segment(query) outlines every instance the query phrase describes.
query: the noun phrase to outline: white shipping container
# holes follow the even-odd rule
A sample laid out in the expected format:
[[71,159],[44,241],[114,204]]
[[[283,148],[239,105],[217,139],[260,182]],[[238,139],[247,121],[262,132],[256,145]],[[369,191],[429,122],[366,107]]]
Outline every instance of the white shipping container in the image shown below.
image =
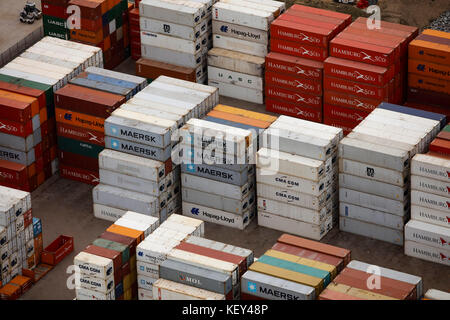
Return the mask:
[[175,246],[179,244],[179,241],[171,240],[173,241],[168,241],[168,239],[163,239],[152,236],[154,237],[149,237],[139,244],[136,249],[136,253],[137,261],[145,262],[151,264],[158,265],[166,260],[168,254]]
[[123,109],[141,113],[154,112],[160,112],[161,116],[165,117],[169,115],[176,116],[183,124],[193,117],[193,113],[192,109],[178,108],[154,102],[150,100],[140,99],[134,97],[121,106]]
[[152,233],[153,229],[153,225],[145,222],[133,220],[129,219],[125,217],[122,217],[113,223],[116,225],[143,232],[145,237],[146,237]]
[[327,198],[327,193],[323,193],[318,197],[313,196],[306,194],[296,192],[290,189],[288,190],[268,185],[257,183],[257,196],[267,198],[278,201],[314,210],[321,210],[326,204],[329,199],[332,199],[330,194]]
[[109,77],[128,82],[134,83],[139,89],[143,89],[147,84],[147,80],[145,78],[137,76],[119,72],[114,71],[98,67],[89,67],[84,70],[88,73],[100,75],[105,77]]
[[450,229],[448,228],[422,222],[423,221],[410,220],[405,227],[405,240],[409,240],[429,246],[440,248],[446,250],[450,250]]
[[287,174],[314,181],[321,181],[325,175],[325,165],[323,161],[316,160],[300,156],[278,151],[271,149],[261,148],[256,155],[256,164],[257,168],[265,169]]
[[115,300],[115,292],[114,290],[106,294],[93,290],[91,290],[83,288],[79,288],[75,290],[76,294],[76,300]]
[[244,26],[217,20],[212,20],[212,30],[213,34],[230,37],[262,44],[268,47],[269,43],[269,32],[259,29],[251,28]]
[[215,34],[213,36],[213,46],[216,47],[244,53],[262,57],[265,57],[268,53],[268,46],[265,44],[243,40],[227,36]]
[[33,46],[25,50],[24,54],[26,54],[25,57],[29,54],[32,56],[39,56],[46,57],[63,61],[74,64],[73,68],[77,70],[78,73],[82,71],[88,64],[88,62],[86,58],[78,56],[74,56],[67,53],[56,52]]
[[353,139],[345,138],[339,143],[339,157],[373,165],[401,172],[403,172],[410,167],[409,154],[407,151],[402,151],[398,149]]
[[309,238],[317,241],[321,240],[332,227],[332,219],[329,219],[320,225],[315,225],[300,221],[284,217],[274,214],[259,210],[258,213],[258,225],[272,229],[273,229],[299,236]]
[[433,194],[449,198],[450,196],[450,182],[445,182],[433,179],[431,179],[415,175],[411,175],[411,189]]
[[174,113],[159,110],[141,106],[133,104],[125,103],[120,106],[120,108],[124,110],[131,111],[151,116],[168,120],[175,121],[178,128],[182,127],[185,123],[185,121],[184,117]]
[[138,287],[146,290],[151,291],[153,287],[153,284],[157,279],[145,276],[141,274],[137,274],[137,283]]
[[366,178],[366,179],[378,181],[391,184],[402,187],[409,184],[409,172],[405,171],[401,172],[380,167],[374,166],[373,165],[351,160],[340,158],[339,161],[339,172],[356,176]]
[[263,104],[264,96],[264,92],[261,90],[251,89],[243,87],[238,85],[234,85],[214,80],[208,80],[208,85],[213,86],[218,88],[220,95],[234,98],[242,100],[259,104]]
[[411,202],[412,204],[435,210],[439,210],[448,213],[450,212],[450,202],[448,197],[445,197],[427,193],[420,191],[415,190],[411,190]]
[[232,185],[225,183],[193,175],[182,173],[181,176],[181,182],[182,186],[188,188],[200,191],[224,196],[224,197],[241,200],[245,198],[249,192],[248,183],[242,186],[238,186]]
[[177,38],[172,37],[167,35],[160,34],[147,31],[141,31],[141,44],[146,45],[154,46],[193,55],[201,51],[202,46],[201,39],[196,40],[194,41]]
[[450,266],[450,250],[445,250],[442,248],[437,248],[432,246],[426,245],[405,239],[404,253],[409,256],[445,265]]
[[420,221],[431,224],[438,225],[438,226],[450,228],[450,214],[443,211],[430,209],[431,208],[426,208],[415,205],[411,205],[411,219]]
[[155,300],[225,300],[225,296],[221,294],[216,293],[202,289],[170,281],[168,280],[160,279],[153,284],[153,296]]
[[171,2],[155,0],[150,0],[146,1],[141,1],[139,4],[139,10],[140,16],[151,18],[159,19],[165,21],[169,21],[189,26],[195,26],[200,23],[203,6],[200,5],[196,8],[191,7],[185,5],[185,1],[179,0],[181,1]]
[[434,289],[428,289],[424,296],[426,299],[433,300],[450,300],[450,293]]
[[294,128],[302,128],[315,129],[315,134],[324,133],[330,133],[333,137],[337,136],[337,141],[341,140],[344,136],[342,128],[337,128],[332,126],[314,122],[293,117],[281,115],[271,124],[275,125],[280,123],[284,124],[288,124]]
[[258,209],[263,211],[291,219],[297,220],[316,225],[320,225],[325,221],[327,217],[332,215],[333,208],[332,207],[332,201],[329,201],[328,204],[319,211],[309,209],[296,206],[296,205],[289,204],[277,201],[264,197],[258,196],[257,200],[258,204]]
[[151,232],[153,232],[159,225],[159,221],[157,218],[138,213],[131,211],[127,211],[123,216],[123,218],[147,224],[151,226]]
[[253,55],[246,54],[221,48],[212,48],[208,53],[208,65],[223,69],[226,69],[231,71],[238,72],[259,77],[264,77],[264,66],[265,62],[264,58]]
[[250,209],[251,210],[245,212],[241,215],[207,207],[196,204],[190,203],[183,201],[182,204],[182,213],[187,216],[196,218],[201,219],[205,221],[214,223],[243,230],[248,226],[251,221],[254,214],[254,208]]
[[0,69],[0,74],[6,75],[31,81],[37,82],[52,86],[52,91],[56,91],[62,87],[62,85],[59,80],[50,79],[50,78],[43,76],[21,71],[6,67],[4,67]]
[[114,272],[113,261],[109,259],[99,256],[85,252],[81,252],[74,257],[74,264],[79,268],[81,273],[95,277],[103,279],[107,279],[114,276]]
[[[384,277],[408,283],[416,286],[417,292],[417,299],[421,298],[423,295],[423,282],[421,277],[416,276],[409,274],[386,268],[379,266],[377,266],[381,272],[381,276]],[[372,266],[373,265],[355,260],[353,260],[348,263],[346,267],[349,268],[365,272],[369,272]]]
[[213,20],[218,20],[246,26],[267,31],[268,29],[269,31],[270,23],[275,19],[272,13],[261,10],[257,10],[236,5],[233,5],[219,2],[213,5]]
[[141,288],[138,288],[138,300],[153,300],[153,291],[146,290]]
[[106,279],[99,278],[81,273],[76,273],[76,276],[80,275],[79,276],[80,284],[79,284],[81,288],[85,288],[85,289],[98,291],[98,292],[106,294],[111,293],[109,292],[114,291],[115,287],[114,281],[114,277],[112,276]]
[[345,188],[340,186],[339,191],[339,200],[343,202],[349,203],[366,208],[384,212],[393,214],[401,217],[405,216],[409,213],[410,205],[408,199],[403,202],[390,199],[387,198],[369,194],[362,192]]
[[147,92],[147,91],[151,92],[155,89],[159,89],[164,90],[171,92],[176,92],[179,96],[181,93],[184,97],[183,101],[187,101],[199,104],[203,108],[207,109],[210,102],[207,100],[210,98],[210,94],[205,92],[195,90],[195,89],[179,86],[175,84],[166,83],[164,82],[154,81],[146,87],[147,88],[142,91]]
[[104,169],[99,169],[99,175],[101,183],[121,188],[146,194],[153,196],[161,196],[167,189],[166,179],[157,182],[136,177]]
[[351,233],[378,240],[384,241],[398,245],[403,245],[403,230],[397,230],[361,221],[354,219],[343,217],[341,216],[339,219],[339,229],[342,231]]
[[173,214],[166,220],[169,221],[174,222],[180,224],[188,226],[192,226],[196,228],[196,233],[199,233],[202,238],[204,234],[204,222],[198,219],[189,218],[179,214]]
[[238,72],[228,70],[211,66],[208,66],[208,79],[217,81],[249,88],[257,90],[263,90],[263,84],[264,80],[263,78]]
[[384,212],[366,208],[343,202],[340,202],[340,209],[339,211],[341,216],[366,222],[399,230],[403,230],[406,221],[408,217],[403,217]]
[[418,154],[414,156],[411,162],[411,174],[425,177],[442,181],[446,182],[450,182],[450,160],[443,157],[425,154]]
[[142,43],[141,46],[141,51],[142,57],[156,61],[168,63],[172,63],[176,61],[178,66],[181,66],[191,68],[196,68],[202,65],[203,62],[206,61],[206,56],[201,51],[195,54],[191,54],[168,49],[162,48],[156,46],[146,45]]
[[249,1],[233,0],[222,0],[219,2],[224,3],[226,3],[234,5],[241,6],[247,8],[265,11],[273,14],[274,18],[278,17],[280,13],[280,9],[276,6],[267,4],[262,2],[258,3],[253,2]]
[[176,24],[176,23],[152,19],[141,16],[140,19],[140,31],[147,31],[155,33],[164,34],[179,38],[193,41],[199,38],[207,32],[207,20],[202,20],[199,24],[194,27],[184,25]]
[[355,132],[351,132],[345,137],[349,138],[375,144],[376,145],[386,146],[392,148],[397,148],[397,149],[405,151],[409,153],[414,154],[415,153],[410,150],[414,150],[414,146],[413,145],[402,142],[394,141],[388,138],[383,138],[371,135]]
[[95,64],[103,62],[103,56],[102,51],[100,48],[93,46],[66,40],[64,40],[53,37],[46,36],[39,42],[37,44],[45,43],[47,45],[51,43],[64,48],[64,50],[74,49],[78,51],[80,55],[84,53],[90,56],[94,56],[95,60],[93,63],[95,66]]
[[259,4],[263,4],[267,6],[270,6],[278,8],[280,10],[280,14],[286,11],[286,5],[285,3],[281,1],[263,0],[244,0],[247,2],[251,2]]
[[127,212],[127,210],[121,209],[116,208],[100,204],[94,202],[93,207],[94,216],[97,218],[106,220],[114,222],[121,217]]

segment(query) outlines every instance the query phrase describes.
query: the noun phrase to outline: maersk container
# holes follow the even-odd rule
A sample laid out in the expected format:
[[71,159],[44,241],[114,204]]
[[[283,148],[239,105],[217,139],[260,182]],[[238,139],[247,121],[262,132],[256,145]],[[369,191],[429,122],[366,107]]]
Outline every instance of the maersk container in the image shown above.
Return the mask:
[[241,215],[237,215],[237,214],[200,205],[183,201],[182,204],[182,209],[183,215],[226,226],[236,228],[240,230],[244,230],[248,226],[252,219],[255,212],[255,207],[252,207]]
[[225,295],[229,294],[232,289],[232,281],[230,276],[216,271],[201,267],[199,267],[182,262],[169,260],[166,260],[160,265],[159,270],[160,278],[206,290]]
[[268,45],[250,41],[249,41],[222,35],[214,34],[213,37],[213,46],[215,47],[227,49],[234,51],[241,52],[246,54],[250,54],[261,57],[265,57],[268,53]]
[[172,22],[194,27],[201,22],[201,18],[202,10],[203,6],[199,4],[197,8],[189,7],[184,5],[185,1],[179,1],[168,3],[164,1],[154,0],[156,1],[142,1],[139,4],[139,8],[140,16],[157,19],[165,21]]
[[171,154],[172,148],[169,146],[164,149],[147,145],[146,145],[112,137],[106,136],[105,139],[105,147],[111,149],[151,159],[159,161],[164,162],[170,158]]
[[264,58],[238,52],[221,48],[212,48],[208,53],[208,65],[219,68],[242,73],[258,77],[264,77],[264,65],[265,63]]
[[21,164],[25,166],[28,166],[35,162],[35,150],[34,148],[29,151],[30,152],[25,152],[19,151],[1,146],[0,147],[0,159],[10,161]]
[[439,249],[450,250],[450,229],[445,227],[430,224],[420,221],[410,220],[405,227],[405,240],[413,241],[419,243],[429,246],[434,247]]
[[264,299],[273,300],[314,300],[315,296],[315,292],[314,288],[295,282],[252,271],[247,271],[241,279],[241,292],[256,296]]
[[222,182],[216,181],[201,177],[184,173],[181,173],[181,182],[182,186],[188,188],[208,193],[210,193],[222,196],[229,198],[236,199],[240,200],[246,197],[250,190],[249,191],[248,183],[242,186],[237,186]]
[[270,27],[270,23],[274,20],[274,15],[270,12],[234,5],[219,2],[213,5],[213,19],[250,27],[263,30],[268,31]]
[[195,55],[191,54],[149,45],[141,44],[141,51],[142,57],[153,60],[163,62],[170,63],[176,60],[177,65],[190,68],[196,68],[201,65],[206,60],[206,56],[201,52],[196,53]]
[[246,153],[240,156],[236,155],[237,154],[230,149],[212,145],[214,144],[212,143],[205,147],[192,147],[191,145],[187,145],[183,143],[179,145],[179,154],[180,158],[184,164],[200,164],[204,163],[213,166],[229,164],[229,165],[238,164],[250,164],[254,163],[254,156],[253,149],[251,146]]
[[245,185],[248,181],[249,172],[245,170],[240,172],[236,171],[228,170],[228,169],[205,164],[181,164],[181,172],[198,176],[214,180],[239,186]]
[[252,89],[236,85],[214,80],[210,79],[208,81],[208,85],[218,88],[221,95],[238,99],[259,104],[263,104],[264,98],[264,94],[263,90]]
[[75,256],[74,261],[75,265],[80,268],[80,272],[87,275],[92,276],[103,279],[111,278],[114,274],[113,261],[109,259],[88,253],[84,252],[80,252],[79,254]]
[[109,149],[104,149],[99,155],[99,165],[100,169],[108,170],[148,180],[159,182],[163,180],[169,173],[166,169],[165,163],[128,154]]
[[354,139],[346,138],[340,142],[339,149],[339,157],[373,165],[401,172],[403,172],[410,167],[410,155],[408,151],[400,150],[398,148],[394,148],[369,142],[362,141]]
[[225,296],[220,294],[186,285],[170,281],[168,280],[160,279],[153,284],[153,295],[155,300],[224,300]]

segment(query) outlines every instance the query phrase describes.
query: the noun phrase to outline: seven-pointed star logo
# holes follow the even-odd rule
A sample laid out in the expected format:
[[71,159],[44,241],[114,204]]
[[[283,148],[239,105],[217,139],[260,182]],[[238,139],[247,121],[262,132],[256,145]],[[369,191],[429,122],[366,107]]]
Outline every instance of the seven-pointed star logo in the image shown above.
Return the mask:
[[256,284],[252,282],[248,282],[248,286],[247,287],[250,292],[256,292],[257,290],[257,286]]

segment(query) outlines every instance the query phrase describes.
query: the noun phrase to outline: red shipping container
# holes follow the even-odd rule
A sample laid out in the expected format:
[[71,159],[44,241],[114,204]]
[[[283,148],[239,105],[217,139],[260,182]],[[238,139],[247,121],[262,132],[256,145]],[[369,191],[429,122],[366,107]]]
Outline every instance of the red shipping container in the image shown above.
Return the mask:
[[104,132],[101,132],[88,129],[75,126],[68,125],[64,123],[58,122],[57,125],[57,135],[68,138],[78,140],[97,145],[101,146],[105,146],[105,136]]
[[24,122],[19,122],[13,121],[6,119],[0,119],[0,132],[4,133],[21,137],[25,137],[24,138],[33,133],[33,127],[32,122],[31,120]]
[[130,25],[133,25],[140,26],[140,21],[139,8],[135,8],[129,11],[129,19]]
[[0,185],[7,187],[16,189],[28,192],[32,192],[33,191],[38,187],[37,180],[37,175],[32,176],[34,177],[29,178],[25,184],[22,183],[20,184],[11,183],[3,182],[0,181]]
[[[417,27],[400,24],[388,22],[386,21],[380,21],[381,25],[381,29],[378,29],[388,33],[392,30],[396,30],[405,32],[409,34],[408,39],[408,43],[419,35],[419,30]],[[367,26],[367,23],[368,19],[364,17],[359,17],[352,23],[355,24],[362,24]]]
[[60,163],[59,168],[60,176],[69,179],[85,183],[92,185],[96,185],[99,183],[99,179],[98,172],[92,171],[87,170],[69,166]]
[[394,62],[394,50],[391,48],[382,47],[356,41],[344,39],[334,38],[330,43],[330,55],[335,57],[357,61],[379,66],[386,67],[391,66]]
[[292,90],[306,93],[316,95],[321,95],[323,91],[321,82],[307,79],[308,78],[300,78],[280,73],[273,72],[267,71],[265,75],[266,86],[273,86],[291,89]]
[[343,130],[344,134],[345,135],[349,134],[353,129],[355,126],[351,123],[337,120],[332,118],[326,117],[324,115],[324,118],[323,123],[337,128],[341,128]]
[[409,87],[408,86],[407,97],[408,101],[413,103],[426,105],[431,108],[434,106],[440,107],[444,109],[448,108],[450,104],[450,95],[445,94],[427,90]]
[[32,209],[30,209],[23,214],[24,218],[24,227],[26,228],[32,224],[33,217],[32,214]]
[[293,105],[305,106],[319,110],[321,110],[322,106],[322,96],[312,95],[284,88],[276,87],[270,85],[266,85],[266,97],[288,102],[295,104]]
[[91,2],[87,0],[70,0],[69,5],[75,5],[79,7],[80,8],[81,18],[93,20],[95,20],[99,18],[102,18],[102,2]]
[[387,101],[389,97],[389,85],[385,85],[384,87],[378,87],[362,83],[360,83],[333,77],[325,76],[324,81],[324,90],[326,91],[330,90],[358,96],[359,97],[369,98],[370,99]]
[[446,155],[450,155],[450,141],[438,138],[437,138],[433,141],[432,141],[429,147],[429,149],[430,151]]
[[134,41],[140,43],[140,30],[135,30],[131,29],[130,32],[130,37],[131,41]]
[[41,257],[42,263],[48,264],[54,266],[58,264],[68,255],[73,251],[74,247],[74,242],[73,237],[69,236],[62,235],[57,238],[48,246],[42,251]]
[[270,36],[275,38],[287,40],[314,46],[319,46],[327,48],[329,42],[334,36],[333,32],[329,29],[322,28],[314,26],[303,24],[299,22],[280,19],[276,19],[270,26]]
[[344,25],[349,25],[352,21],[352,16],[348,14],[341,13],[329,10],[326,10],[313,7],[306,6],[298,4],[295,4],[290,7],[291,10],[297,10],[299,11],[311,13],[327,17],[331,17],[342,20]]
[[328,50],[324,49],[324,48],[305,45],[291,41],[282,40],[274,38],[270,38],[270,43],[271,51],[276,52],[292,55],[313,60],[323,62],[328,56]]
[[81,168],[86,170],[98,172],[99,168],[98,159],[77,154],[65,151],[59,150],[58,148],[58,158],[60,159],[60,163],[71,167]]
[[343,107],[334,105],[324,104],[323,111],[324,117],[332,118],[344,122],[353,123],[355,127],[371,113],[367,112],[350,108]]
[[270,52],[266,57],[265,63],[266,71],[270,71],[279,72],[302,78],[306,78],[322,82],[323,75],[324,63],[301,58],[275,52]]
[[52,2],[54,1],[48,0],[41,0],[42,13],[45,15],[55,17],[66,20],[69,16],[66,11],[67,7],[68,6],[57,5]]
[[300,105],[296,104],[289,103],[276,100],[266,97],[266,110],[272,112],[299,118],[311,121],[318,122],[322,123],[322,111],[318,109]]
[[286,16],[294,16],[298,18],[308,19],[309,20],[318,21],[321,23],[325,23],[333,25],[335,27],[337,27],[337,31],[340,32],[345,29],[346,26],[344,22],[340,19],[325,16],[297,10],[289,8],[281,17],[283,17],[279,19],[281,19]]
[[3,90],[12,92],[25,95],[31,97],[38,99],[39,109],[42,109],[46,107],[46,100],[45,91],[40,90],[15,84],[7,82],[0,81],[0,89]]
[[394,76],[394,69],[392,66],[388,68],[375,66],[364,63],[351,61],[346,59],[342,59],[333,57],[328,57],[324,63],[324,73],[329,76],[365,83],[378,86],[383,86],[389,82]]
[[30,120],[32,116],[31,104],[24,102],[10,99],[6,98],[0,97],[0,118],[23,123]]
[[28,174],[27,167],[23,165],[10,161],[4,160],[0,160],[0,183],[7,183],[20,185],[21,184],[26,184],[28,178]]

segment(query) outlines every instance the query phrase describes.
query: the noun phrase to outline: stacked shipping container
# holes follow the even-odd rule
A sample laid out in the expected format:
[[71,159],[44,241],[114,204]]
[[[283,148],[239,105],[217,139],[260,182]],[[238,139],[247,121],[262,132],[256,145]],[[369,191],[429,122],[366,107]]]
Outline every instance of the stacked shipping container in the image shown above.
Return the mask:
[[333,220],[337,222],[337,210],[338,201],[337,196],[338,174],[337,148],[340,140],[344,137],[341,129],[287,116],[280,116],[262,135],[262,148],[258,151],[256,164],[257,168],[256,176],[258,201],[258,224],[267,227],[314,239],[319,241],[333,226]]
[[[422,278],[412,275],[354,260],[351,260],[348,264],[325,290],[319,295],[319,300],[415,300],[420,299],[423,295],[423,287]],[[375,281],[373,275],[376,274],[380,277]]]
[[[159,226],[157,230],[137,246],[137,265],[139,300],[145,300],[162,299],[161,289],[166,293],[166,291],[172,291],[169,287],[161,288],[154,288],[155,282],[160,283],[159,279],[163,273],[161,272],[162,264],[166,261],[168,254],[172,249],[180,244],[184,240],[192,234],[203,238],[204,232],[204,223],[199,220],[186,217],[177,214],[173,214],[164,222]],[[188,279],[181,277],[173,281],[182,283]],[[185,285],[181,284],[179,289],[184,290]]]
[[383,101],[400,104],[404,103],[404,91],[406,80],[406,67],[408,44],[418,33],[418,28],[381,21],[381,28],[377,29],[370,25],[370,20],[359,17],[330,42],[330,57],[324,63],[324,89],[326,90],[324,98],[324,123],[343,128],[346,135],[356,126],[374,109]]
[[425,294],[423,301],[424,300],[450,300],[450,294],[446,292],[434,289],[429,289]]
[[[264,77],[261,62],[267,54],[269,49],[269,28],[272,21],[286,10],[284,2],[266,0],[262,1],[248,0],[243,1],[237,0],[222,0],[213,6],[213,48],[208,55],[208,78],[209,84],[218,87],[221,95],[261,104],[264,100]],[[248,65],[252,63],[256,64],[259,72],[252,72],[247,68],[243,69],[238,66],[242,64]],[[238,62],[230,64],[233,60]]]
[[103,66],[101,50],[97,48],[50,37],[46,37],[28,49],[18,57],[0,69],[1,115],[2,126],[0,144],[1,157],[2,184],[28,191],[32,191],[58,170],[56,149],[55,110],[53,93],[66,84],[71,79],[90,66]]
[[294,4],[288,10],[272,23],[270,27],[271,32],[271,52],[266,58],[266,110],[321,123],[323,119],[323,62],[328,56],[329,42],[351,22],[351,16],[330,11]]
[[[179,0],[144,0],[139,3],[141,46],[141,57],[151,60],[152,65],[148,66],[149,70],[146,71],[138,68],[138,74],[153,79],[160,75],[173,76],[168,72],[179,67],[183,67],[191,69],[189,73],[195,72],[195,82],[205,83],[207,74],[206,65],[206,55],[211,43],[210,39],[211,31],[211,18],[212,0],[183,1]],[[166,63],[162,65],[157,62]]]
[[408,87],[408,104],[412,107],[445,114],[449,117],[450,113],[448,106],[450,103],[450,33],[436,30],[427,29],[409,44]]
[[131,56],[133,60],[139,60],[141,56],[141,51],[140,28],[140,23],[139,8],[137,4],[137,7],[130,10],[129,13],[130,35],[130,44]]
[[7,284],[15,277],[22,274],[22,268],[27,269],[33,269],[39,262],[39,256],[36,255],[35,248],[35,238],[38,238],[37,243],[42,251],[41,241],[39,245],[39,234],[42,234],[42,226],[36,225],[36,233],[34,230],[31,203],[31,197],[30,193],[19,190],[1,186],[0,189],[1,199],[0,208],[0,287],[2,287],[0,295],[4,295],[9,291],[11,300],[17,297],[20,293],[20,287],[18,288],[12,284]]
[[159,220],[155,218],[133,212],[127,212],[112,225],[98,238],[89,245],[74,258],[74,264],[77,268],[75,272],[78,280],[76,291],[76,300],[129,300],[136,299],[138,294],[137,281],[137,266],[136,247],[159,226]]
[[218,93],[216,88],[177,79],[161,76],[115,111],[105,120],[105,145],[108,150],[100,153],[100,185],[93,189],[94,203],[94,216],[114,221],[128,210],[158,217],[162,222],[181,205],[180,188],[180,171],[177,152],[179,147],[179,128],[192,117],[202,115],[218,102]]
[[448,134],[442,131],[430,146],[430,152],[426,154],[418,154],[412,159],[411,168],[411,219],[405,227],[405,254],[422,259],[447,265],[450,265],[450,215],[449,208],[450,198],[449,194],[450,190],[449,180],[450,164],[450,149],[436,148],[439,145],[449,145]]
[[445,121],[445,116],[425,112],[418,110],[386,103],[382,103],[353,130],[347,137],[342,140],[339,147],[340,225],[340,230],[345,231],[396,244],[403,245],[404,236],[403,229],[410,216],[410,166],[412,157],[418,153],[426,152],[430,142],[436,135]]
[[270,300],[312,300],[317,299],[323,290],[332,283],[338,273],[344,269],[350,260],[351,254],[349,250],[289,235],[283,234],[278,240],[276,244],[255,262],[249,266],[249,270],[243,276],[241,280],[241,295],[243,300],[265,299]]

